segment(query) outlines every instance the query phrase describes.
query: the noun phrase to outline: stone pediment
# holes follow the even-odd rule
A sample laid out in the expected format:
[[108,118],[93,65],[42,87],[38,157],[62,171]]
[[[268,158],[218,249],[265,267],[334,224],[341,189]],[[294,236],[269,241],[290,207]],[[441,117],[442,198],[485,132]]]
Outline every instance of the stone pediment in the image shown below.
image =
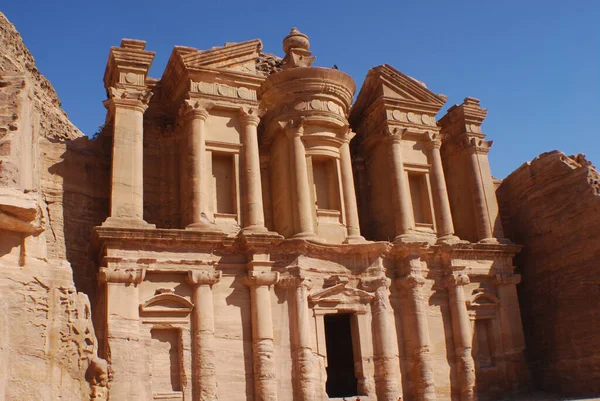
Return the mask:
[[425,84],[405,74],[386,64],[384,64],[373,68],[369,71],[350,115],[351,124],[358,124],[363,118],[362,116],[375,108],[391,110],[401,110],[408,112],[426,113],[430,116],[435,115],[444,105],[447,99],[445,95],[437,94],[427,88]]
[[190,301],[183,297],[173,293],[161,293],[147,300],[140,305],[140,313],[165,314],[187,314],[191,312],[194,306]]
[[255,39],[253,40],[237,43],[228,43],[221,47],[215,47],[209,50],[201,51],[189,52],[182,54],[182,60],[186,68],[194,69],[195,68],[208,68],[221,69],[252,74],[256,74],[256,60],[259,58],[262,47],[261,40]]
[[424,83],[402,73],[389,65],[384,64],[373,69],[376,70],[376,84],[381,85],[380,94],[385,97],[428,103],[432,105],[438,105],[440,109],[446,103],[446,97],[435,93],[428,89]]
[[310,304],[324,306],[332,306],[342,304],[368,304],[373,300],[374,295],[362,290],[346,287],[346,283],[341,283],[309,295],[308,299]]

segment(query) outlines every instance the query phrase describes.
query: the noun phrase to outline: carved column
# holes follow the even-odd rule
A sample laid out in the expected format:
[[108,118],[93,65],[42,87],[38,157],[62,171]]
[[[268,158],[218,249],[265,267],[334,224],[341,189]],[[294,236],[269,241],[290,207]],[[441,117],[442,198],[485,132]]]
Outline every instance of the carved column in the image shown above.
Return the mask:
[[296,208],[295,212],[296,230],[295,238],[309,238],[316,237],[313,216],[313,206],[311,200],[305,147],[302,140],[303,130],[302,122],[294,126],[292,122],[286,124],[287,132],[290,143],[293,187],[296,198],[295,204]]
[[105,285],[106,303],[106,340],[109,351],[107,358],[113,373],[110,385],[110,393],[111,399],[117,399],[137,401],[145,401],[147,397],[146,390],[143,384],[144,359],[140,357],[144,353],[140,345],[139,320],[139,294],[138,287],[145,277],[145,269],[117,269],[101,268],[98,277],[99,282]]
[[257,109],[249,108],[240,108],[240,121],[242,125],[243,156],[242,159],[243,183],[242,187],[244,190],[243,199],[244,211],[243,223],[244,230],[262,232],[266,232],[264,215],[260,166],[257,129],[260,119]]
[[313,352],[311,345],[310,321],[308,301],[308,293],[313,284],[309,279],[302,277],[286,277],[280,284],[290,290],[292,294],[290,305],[292,312],[292,343],[293,361],[294,365],[293,372],[295,390],[294,392],[300,401],[313,401],[317,400],[317,394]]
[[221,271],[209,270],[199,270],[197,271],[188,271],[188,282],[193,285],[192,299],[194,306],[192,318],[192,327],[193,331],[192,342],[192,392],[194,401],[212,401],[217,399],[217,388],[215,363],[214,334],[215,330],[214,317],[213,295],[212,286],[221,280]]
[[463,286],[469,284],[469,277],[465,274],[461,272],[455,272],[448,276],[445,283],[448,290],[452,323],[454,342],[461,396],[461,401],[473,401],[475,398],[474,390],[475,384],[475,367],[472,355],[472,327],[467,308]]
[[340,147],[341,167],[341,178],[342,182],[345,216],[347,232],[346,243],[361,242],[365,240],[360,234],[360,228],[357,203],[352,167],[352,162],[349,144],[355,133],[349,130],[344,137],[344,141]]
[[519,386],[528,379],[528,375],[524,358],[523,351],[525,347],[525,342],[516,286],[521,280],[520,274],[501,273],[496,276],[496,285],[499,302],[499,315],[502,333],[502,341],[506,364],[507,380],[513,386],[513,390],[517,391]]
[[213,105],[209,103],[202,103],[196,100],[190,99],[184,101],[182,112],[184,119],[187,148],[183,155],[186,159],[183,163],[184,170],[181,175],[184,179],[181,185],[189,188],[187,199],[182,197],[182,213],[184,217],[184,223],[188,229],[204,229],[215,230],[214,225],[207,221],[206,215],[208,204],[208,178],[206,174],[207,155],[206,150],[206,132],[205,123],[209,115],[209,111]]
[[488,206],[485,191],[484,183],[480,165],[479,154],[483,152],[487,153],[488,149],[484,147],[476,146],[477,141],[474,137],[472,143],[467,149],[469,156],[469,166],[471,170],[473,179],[472,180],[473,184],[472,197],[478,236],[480,241],[494,241]]
[[410,191],[407,174],[405,173],[404,168],[401,144],[403,131],[397,128],[391,131],[390,140],[391,141],[390,152],[392,183],[392,199],[395,212],[395,216],[396,236],[398,237],[409,233],[414,227],[414,219],[410,195]]
[[388,289],[391,282],[388,278],[383,276],[372,279],[361,279],[361,287],[368,291],[374,292],[375,296],[371,304],[371,311],[374,336],[374,354],[375,373],[374,377],[376,386],[377,395],[377,399],[383,401],[397,401],[400,393],[398,380],[400,376],[397,340],[397,336],[394,325],[393,318],[393,314],[389,299],[389,293]]
[[396,285],[400,291],[403,304],[402,310],[403,314],[402,324],[407,346],[406,353],[410,367],[409,371],[415,400],[420,401],[436,401],[433,367],[430,352],[430,342],[425,301],[423,295],[422,287],[425,281],[421,273],[421,259],[417,253],[411,253],[405,262],[408,266],[409,273],[396,279]]
[[437,227],[438,236],[442,238],[450,238],[454,237],[454,229],[450,205],[443,168],[440,151],[441,145],[441,141],[438,134],[432,134],[427,144],[431,157],[431,177]]
[[279,272],[263,272],[251,271],[246,278],[246,285],[250,286],[251,301],[253,348],[255,395],[255,400],[260,401],[277,401],[277,385],[274,358],[273,331],[270,287],[276,284],[279,280]]
[[112,113],[114,130],[113,135],[110,210],[110,215],[105,224],[146,226],[148,224],[143,221],[143,116],[153,92],[145,88],[124,88],[108,87],[109,99],[104,102],[105,107]]

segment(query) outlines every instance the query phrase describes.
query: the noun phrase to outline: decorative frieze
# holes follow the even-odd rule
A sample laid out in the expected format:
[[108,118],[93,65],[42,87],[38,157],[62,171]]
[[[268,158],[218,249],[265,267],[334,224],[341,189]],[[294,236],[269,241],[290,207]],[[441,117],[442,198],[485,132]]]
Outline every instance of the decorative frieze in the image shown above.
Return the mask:
[[192,82],[192,87],[190,91],[207,95],[220,96],[252,101],[257,101],[257,95],[256,90],[245,87],[237,87],[215,82]]

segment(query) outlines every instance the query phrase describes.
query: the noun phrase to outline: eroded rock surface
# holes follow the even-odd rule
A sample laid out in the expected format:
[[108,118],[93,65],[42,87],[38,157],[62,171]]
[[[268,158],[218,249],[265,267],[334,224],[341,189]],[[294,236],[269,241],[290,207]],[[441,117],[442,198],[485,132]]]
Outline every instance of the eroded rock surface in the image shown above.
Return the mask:
[[[78,291],[75,285],[73,271],[80,272],[87,267],[86,256],[89,235],[81,236],[94,222],[94,213],[82,213],[91,206],[94,191],[93,178],[85,174],[95,162],[98,144],[90,141],[69,121],[52,86],[37,70],[33,58],[13,25],[0,12],[0,400],[41,400],[45,401],[102,399],[106,384],[96,373],[86,382],[86,371],[92,366],[101,365],[97,356],[97,342],[91,319],[91,306],[87,295]],[[74,182],[76,170],[80,181]]]
[[531,162],[523,165],[504,180],[497,191],[503,212],[503,221],[506,232],[513,241],[525,245],[517,260],[517,265],[523,277],[519,292],[529,359],[536,382],[541,389],[568,396],[597,396],[600,392],[600,332],[597,325],[600,320],[599,265],[600,247],[600,174],[583,155],[569,156],[557,151],[542,154]]

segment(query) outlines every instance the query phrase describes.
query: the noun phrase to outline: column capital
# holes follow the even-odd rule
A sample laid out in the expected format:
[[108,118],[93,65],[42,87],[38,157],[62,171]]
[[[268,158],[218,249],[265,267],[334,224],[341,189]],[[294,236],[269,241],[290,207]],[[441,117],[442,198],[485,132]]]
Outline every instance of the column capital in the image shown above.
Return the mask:
[[298,119],[285,121],[280,121],[279,123],[280,127],[284,130],[287,136],[291,138],[296,137],[302,136],[304,131],[304,117]]
[[391,283],[391,279],[385,276],[381,275],[382,276],[360,278],[359,287],[364,290],[370,292],[375,292],[379,289],[382,288],[386,289],[390,287]]
[[415,272],[412,272],[406,275],[402,275],[396,278],[395,284],[398,289],[421,287],[425,284],[425,279],[419,274]]
[[345,143],[350,143],[350,142],[356,135],[356,133],[350,129],[348,128],[346,132],[342,133],[342,138]]
[[261,109],[254,107],[240,107],[239,112],[240,118],[240,122],[245,125],[248,125],[257,127],[260,122],[260,118],[264,115],[265,111]]
[[498,286],[503,285],[515,285],[520,283],[521,281],[521,275],[519,274],[507,273],[499,273],[501,274],[496,274],[495,280],[495,284]]
[[388,127],[384,132],[385,137],[393,143],[400,143],[403,137],[406,133],[408,129],[404,129],[397,127]]
[[277,284],[283,288],[298,288],[303,287],[309,290],[313,288],[313,283],[311,279],[306,277],[296,276],[284,276],[286,277],[281,277]]
[[103,102],[104,106],[109,110],[113,110],[118,107],[121,108],[130,109],[144,113],[153,94],[151,90],[147,88],[129,87],[116,87],[112,86],[107,88],[108,99]]
[[269,286],[269,287],[278,283],[280,276],[280,272],[268,272],[250,271],[245,278],[245,284],[250,287],[261,286]]
[[211,286],[219,282],[222,276],[222,272],[217,270],[189,270],[187,278],[188,283],[195,285],[202,286]]
[[442,144],[441,137],[440,133],[428,131],[426,132],[425,133],[425,145],[427,149],[440,149]]
[[133,285],[138,285],[144,280],[146,272],[146,267],[140,268],[119,269],[115,270],[104,267],[101,267],[98,276],[98,281],[104,284],[111,283],[120,283],[128,285],[135,284]]
[[179,114],[186,118],[199,119],[204,121],[209,117],[209,112],[215,104],[208,102],[203,102],[199,100],[195,99],[185,99],[182,103],[180,107]]
[[489,151],[494,141],[486,141],[483,139],[478,137],[467,135],[465,134],[462,141],[463,146],[470,154],[474,153],[483,154],[487,154]]
[[444,284],[446,288],[449,288],[458,286],[462,285],[466,285],[470,283],[470,279],[466,273],[462,272],[454,272],[444,277]]

